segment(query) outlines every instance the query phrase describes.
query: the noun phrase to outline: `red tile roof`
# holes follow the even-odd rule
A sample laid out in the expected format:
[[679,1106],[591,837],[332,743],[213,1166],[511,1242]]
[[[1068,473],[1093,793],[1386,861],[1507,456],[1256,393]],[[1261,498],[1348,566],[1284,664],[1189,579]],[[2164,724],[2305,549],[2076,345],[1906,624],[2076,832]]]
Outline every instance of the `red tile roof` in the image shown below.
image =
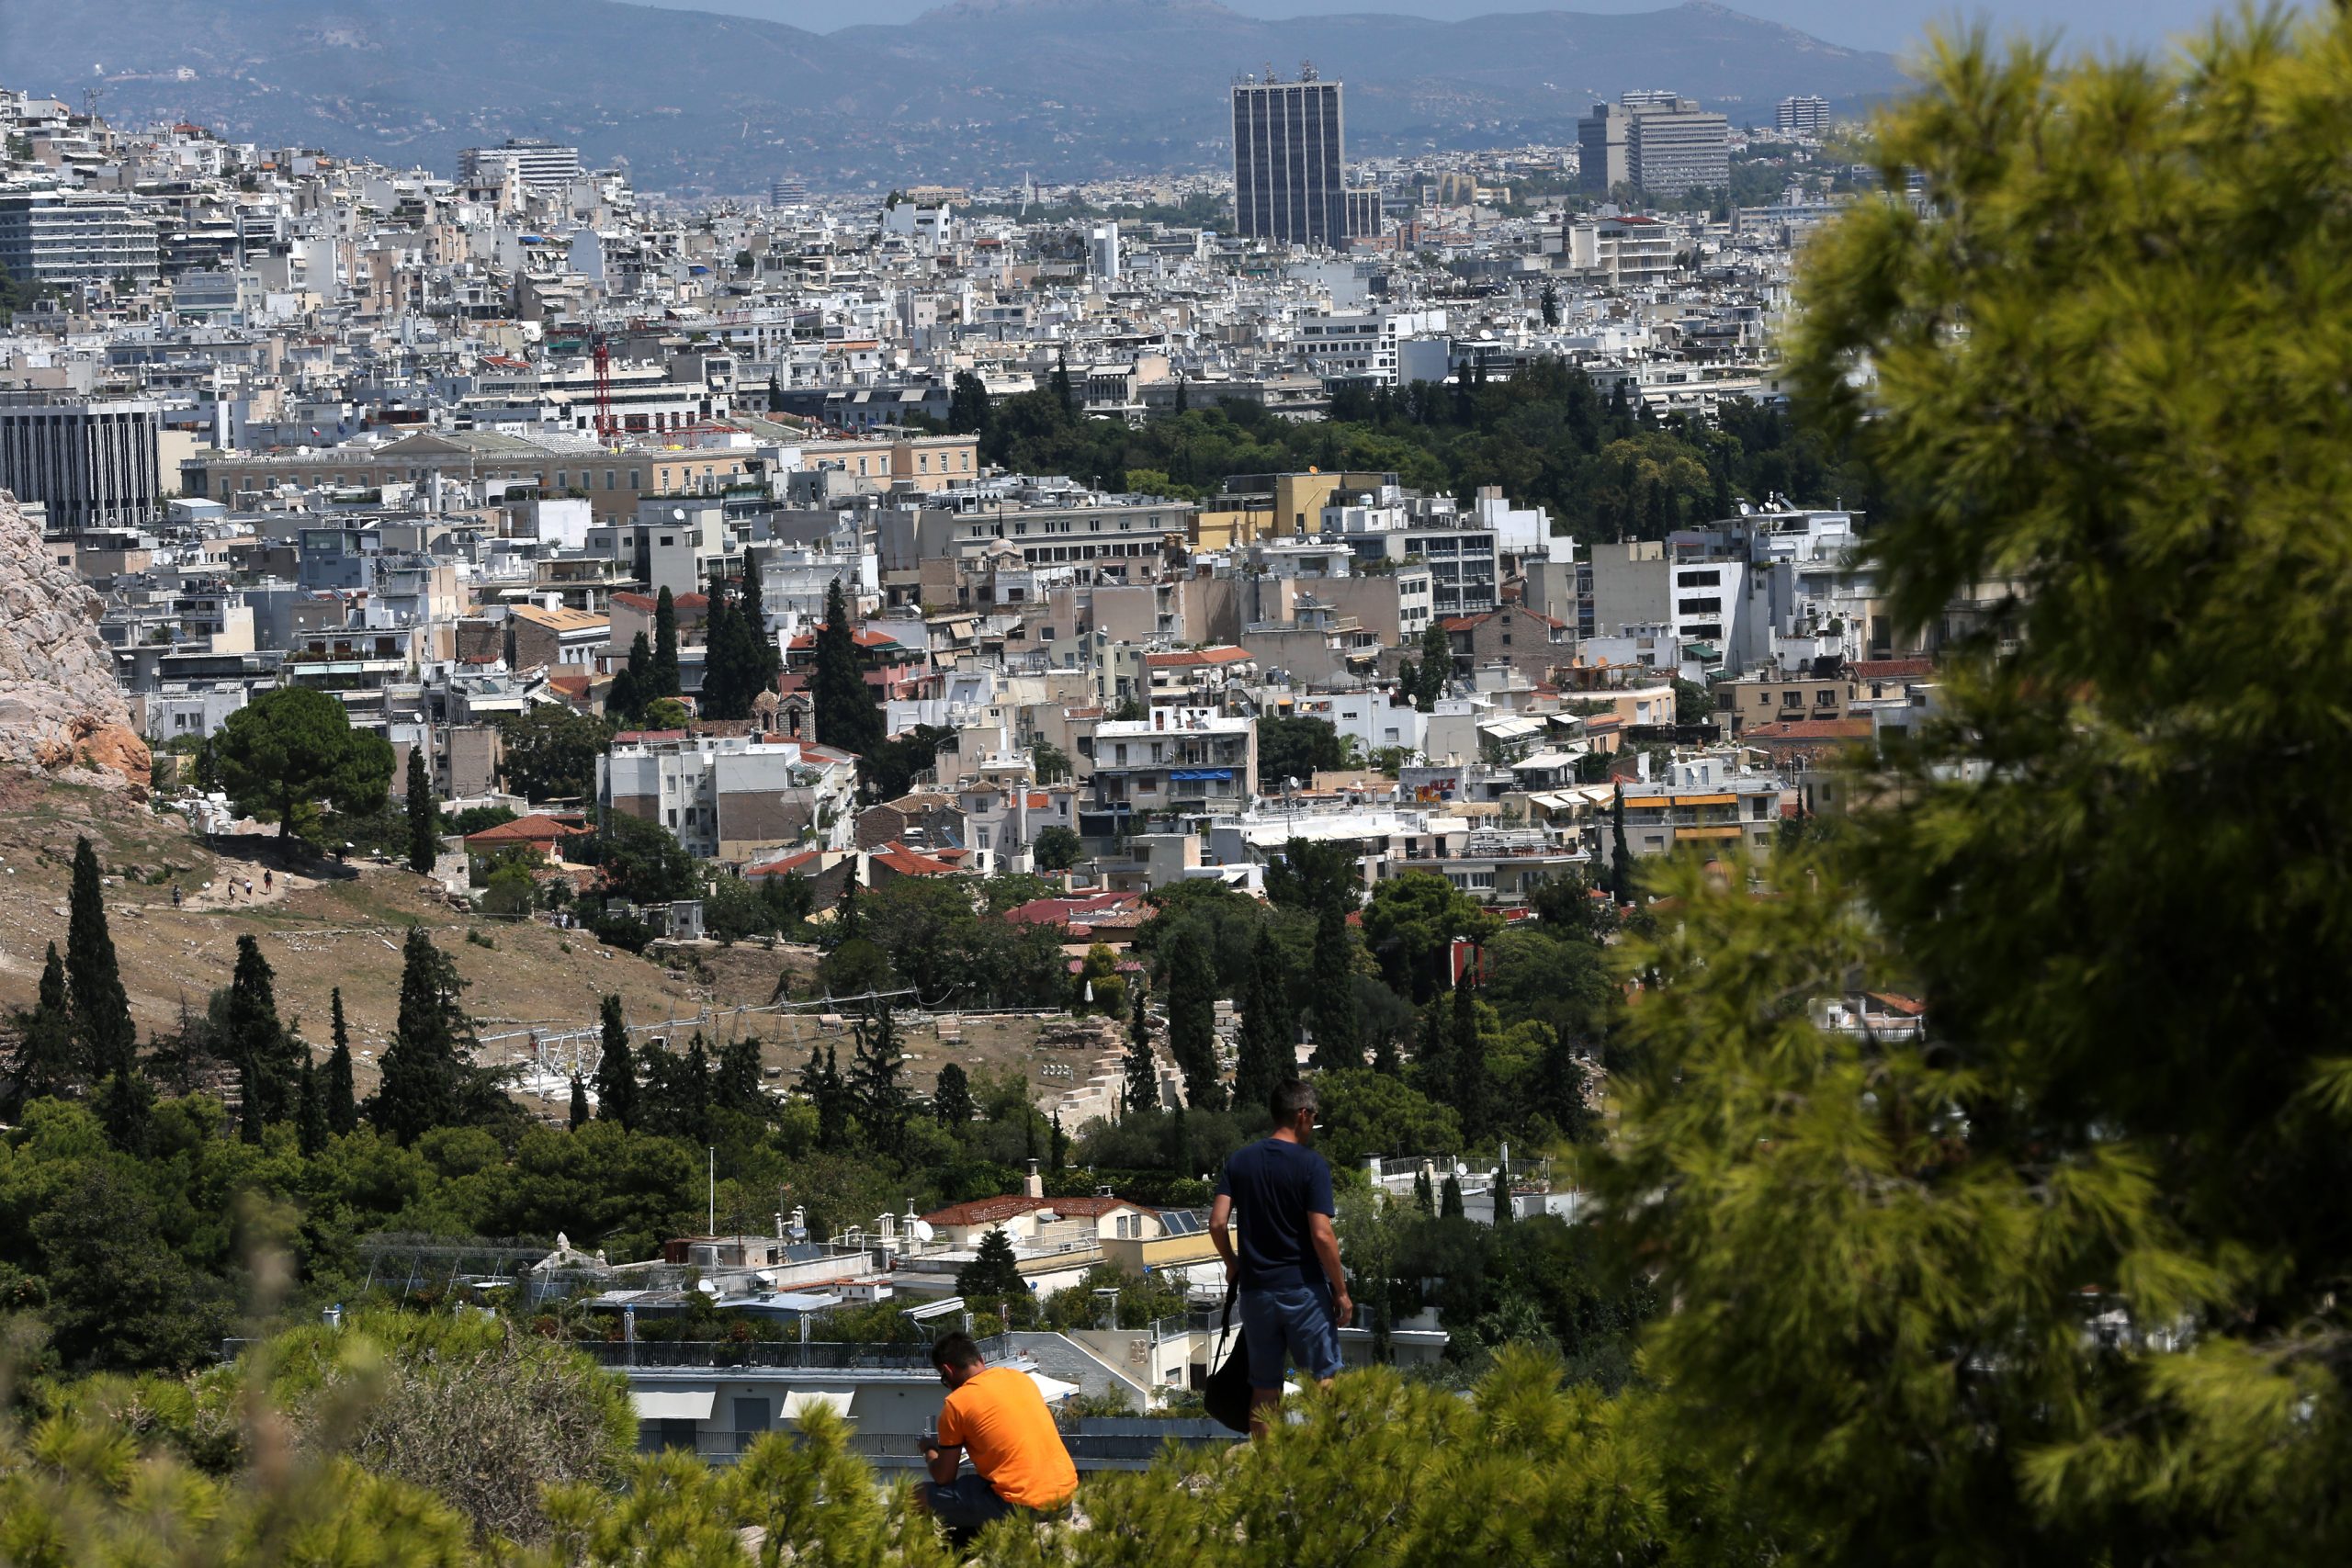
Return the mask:
[[536,813],[466,836],[468,846],[495,846],[511,843],[549,843],[568,837],[587,835],[594,830],[584,827],[571,825],[545,813]]
[[1059,1197],[1034,1198],[1023,1195],[1008,1195],[954,1204],[920,1216],[933,1224],[959,1226],[999,1224],[1013,1217],[1040,1211],[1051,1211],[1056,1216],[1094,1218],[1119,1209],[1146,1210],[1148,1206],[1114,1197]]
[[1890,679],[1929,676],[1936,672],[1933,659],[1918,657],[1912,658],[1851,661],[1849,666],[1851,674],[1858,679]]
[[1103,892],[1094,894],[1035,899],[1005,911],[1001,919],[1017,923],[1039,925],[1100,924],[1106,917],[1132,913],[1147,919],[1150,912],[1139,893]]
[[1777,722],[1750,727],[1742,732],[1742,740],[1807,739],[1846,740],[1866,739],[1871,732],[1871,721],[1866,718],[1839,717],[1832,719],[1809,719]]
[[808,866],[820,858],[821,852],[812,850],[786,855],[756,866],[746,867],[741,874],[743,877],[750,877],[797,874],[803,867]]
[[944,857],[952,853],[960,859],[961,851],[944,851],[938,856],[912,850],[896,840],[892,840],[868,856],[870,863],[883,865],[902,875],[935,875],[957,874],[962,869]]

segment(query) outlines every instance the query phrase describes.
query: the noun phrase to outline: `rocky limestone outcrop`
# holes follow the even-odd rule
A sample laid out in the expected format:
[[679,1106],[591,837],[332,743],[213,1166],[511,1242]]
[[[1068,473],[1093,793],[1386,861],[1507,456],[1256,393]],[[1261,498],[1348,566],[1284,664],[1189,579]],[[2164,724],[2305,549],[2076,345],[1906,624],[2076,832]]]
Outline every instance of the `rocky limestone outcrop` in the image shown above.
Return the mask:
[[71,568],[51,559],[36,527],[8,492],[0,490],[0,762],[116,786],[149,787],[152,766],[150,748],[135,728],[114,671],[112,658],[96,632],[99,601]]

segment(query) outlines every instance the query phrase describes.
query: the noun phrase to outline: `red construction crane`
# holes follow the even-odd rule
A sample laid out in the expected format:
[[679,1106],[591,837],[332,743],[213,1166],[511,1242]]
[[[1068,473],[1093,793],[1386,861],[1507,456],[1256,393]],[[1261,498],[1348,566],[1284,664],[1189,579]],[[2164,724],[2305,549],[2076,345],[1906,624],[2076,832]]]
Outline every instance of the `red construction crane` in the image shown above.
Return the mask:
[[599,442],[608,446],[617,445],[619,426],[613,413],[611,389],[611,359],[606,333],[600,328],[594,331],[592,354],[595,412],[595,429]]

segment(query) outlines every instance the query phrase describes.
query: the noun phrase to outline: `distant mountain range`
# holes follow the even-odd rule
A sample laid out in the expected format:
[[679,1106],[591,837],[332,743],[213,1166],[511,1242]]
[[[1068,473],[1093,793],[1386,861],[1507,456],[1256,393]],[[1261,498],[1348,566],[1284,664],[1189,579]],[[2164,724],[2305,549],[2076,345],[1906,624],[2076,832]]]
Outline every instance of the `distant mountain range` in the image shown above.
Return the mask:
[[1313,63],[1324,77],[1346,82],[1346,128],[1351,154],[1573,140],[1576,118],[1628,87],[1670,87],[1747,121],[1767,121],[1779,96],[1811,92],[1847,105],[1905,89],[1889,55],[1847,49],[1700,0],[1645,14],[1511,13],[1446,22],[1371,13],[1258,21],[1209,0],[961,0],[906,23],[814,33],[778,23],[596,0],[77,0],[72,5],[0,6],[0,81],[72,99],[96,86],[100,112],[120,124],[182,118],[263,145],[298,145],[450,172],[458,147],[526,134],[577,143],[593,164],[626,157],[640,187],[686,195],[760,193],[775,175],[795,171],[818,189],[943,182],[1058,181],[1220,164],[1227,154],[1226,85],[1237,73]]

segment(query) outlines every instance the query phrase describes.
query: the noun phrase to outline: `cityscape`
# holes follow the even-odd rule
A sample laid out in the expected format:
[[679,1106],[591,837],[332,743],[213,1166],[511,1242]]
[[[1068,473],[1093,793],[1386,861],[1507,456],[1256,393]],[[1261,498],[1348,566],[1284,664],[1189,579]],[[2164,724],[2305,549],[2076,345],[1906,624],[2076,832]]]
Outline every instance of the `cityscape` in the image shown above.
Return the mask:
[[2341,1553],[2352,1086],[2344,1051],[2345,638],[2352,13],[2266,13],[2104,51],[1976,30],[1887,56],[1708,4],[1613,16],[1259,17],[1199,0],[1007,0],[811,31],[759,0],[724,15],[623,4],[382,16],[100,0],[116,39],[22,26],[0,85],[0,1562],[755,1563],[2320,1562]]

